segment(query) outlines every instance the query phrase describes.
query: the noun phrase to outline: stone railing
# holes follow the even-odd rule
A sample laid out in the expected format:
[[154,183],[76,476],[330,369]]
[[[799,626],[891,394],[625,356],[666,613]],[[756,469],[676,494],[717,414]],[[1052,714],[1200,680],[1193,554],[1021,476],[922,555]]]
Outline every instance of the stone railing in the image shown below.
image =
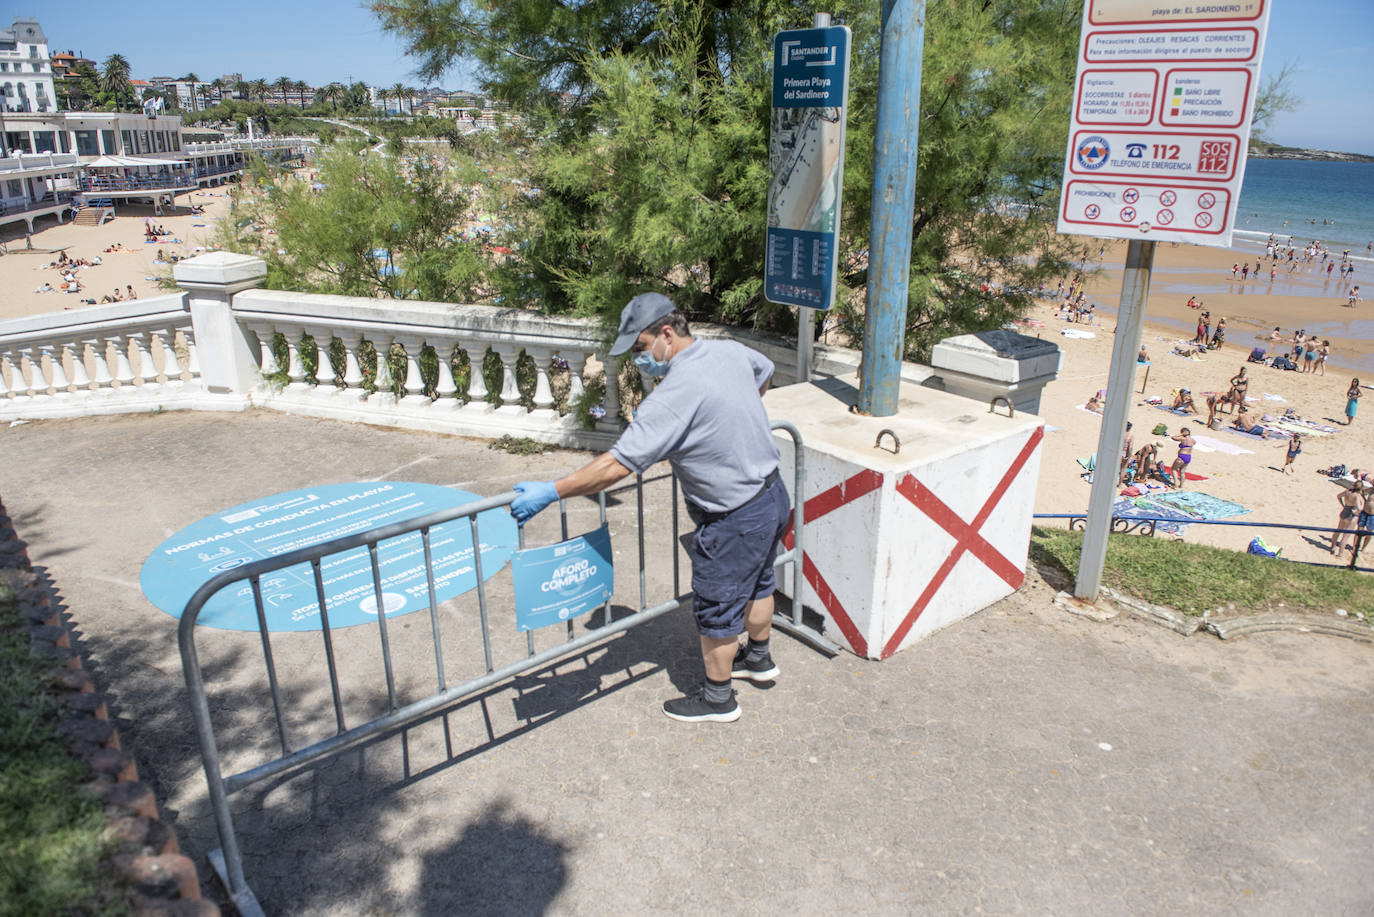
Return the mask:
[[[525,310],[261,290],[267,267],[261,258],[218,252],[176,263],[173,273],[185,293],[0,321],[0,422],[156,410],[243,410],[252,405],[324,418],[482,437],[513,436],[584,448],[606,448],[622,430],[620,364],[604,356],[610,334],[594,320],[546,316]],[[797,377],[795,344],[735,329],[694,326],[694,334],[707,338],[728,334],[763,352],[776,364],[774,385],[791,384]],[[810,374],[837,377],[857,386],[859,355],[849,349],[816,345]],[[901,378],[919,384],[954,387],[928,366],[904,363]],[[576,409],[594,378],[605,392],[589,414]],[[965,394],[987,399],[982,389]]]
[[177,294],[10,320],[0,322],[0,420],[51,418],[170,409],[214,408],[202,389],[195,331],[185,294]]

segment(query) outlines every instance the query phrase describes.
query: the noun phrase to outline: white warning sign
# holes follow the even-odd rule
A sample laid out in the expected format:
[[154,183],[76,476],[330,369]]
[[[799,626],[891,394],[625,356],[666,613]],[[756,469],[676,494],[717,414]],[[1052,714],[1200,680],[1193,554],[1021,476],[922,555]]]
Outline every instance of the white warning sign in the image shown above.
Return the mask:
[[1113,238],[1141,238],[1229,246],[1244,168],[1271,0],[1214,5],[1172,6],[1145,0],[1090,0],[1085,4],[1081,44],[1058,225],[1059,232]]

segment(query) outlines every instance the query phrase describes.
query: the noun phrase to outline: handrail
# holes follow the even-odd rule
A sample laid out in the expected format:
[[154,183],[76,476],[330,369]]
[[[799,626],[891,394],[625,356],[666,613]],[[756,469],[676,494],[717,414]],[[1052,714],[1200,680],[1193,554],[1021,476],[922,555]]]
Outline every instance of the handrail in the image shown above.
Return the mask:
[[[1351,535],[1356,540],[1350,564],[1334,564],[1285,558],[1290,561],[1318,567],[1341,567],[1374,573],[1374,568],[1357,566],[1360,537],[1374,536],[1374,530],[1358,529],[1344,529],[1314,525],[1227,520],[1184,520],[1171,517],[1143,515],[1122,516],[1112,515],[1110,524],[1113,528],[1118,522],[1135,523],[1154,523],[1166,522],[1182,525],[1209,525],[1298,530],[1302,531],[1340,533]],[[1081,513],[1037,513],[1032,515],[1032,519],[1068,519],[1072,530],[1074,521],[1087,519],[1087,512]],[[1153,524],[1147,534],[1154,535]]]

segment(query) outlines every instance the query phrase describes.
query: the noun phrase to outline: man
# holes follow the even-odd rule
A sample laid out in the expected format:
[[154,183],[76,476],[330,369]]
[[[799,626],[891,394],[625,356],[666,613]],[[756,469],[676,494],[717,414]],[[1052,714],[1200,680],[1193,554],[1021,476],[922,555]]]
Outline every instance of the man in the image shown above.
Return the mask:
[[[663,704],[667,716],[684,721],[732,722],[741,715],[730,680],[772,681],[780,674],[768,651],[775,585],[773,561],[790,512],[790,499],[778,476],[779,456],[761,398],[773,374],[773,364],[762,355],[733,341],[694,340],[684,316],[661,294],[647,293],[634,297],[622,310],[619,334],[610,352],[613,357],[632,350],[637,367],[662,381],[639,406],[634,420],[610,450],[557,482],[520,482],[510,511],[521,524],[558,499],[595,493],[667,457],[678,475],[696,531],[690,550],[694,607],[706,677],[701,690]],[[747,631],[748,644],[739,644],[740,632]]]

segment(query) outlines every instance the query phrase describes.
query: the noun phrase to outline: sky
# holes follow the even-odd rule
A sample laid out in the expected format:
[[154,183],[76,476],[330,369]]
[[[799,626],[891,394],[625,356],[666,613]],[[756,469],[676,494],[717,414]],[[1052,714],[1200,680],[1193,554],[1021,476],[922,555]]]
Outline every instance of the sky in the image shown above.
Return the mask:
[[[182,75],[190,71],[207,80],[232,72],[271,81],[283,75],[318,85],[359,80],[374,86],[421,85],[399,41],[381,30],[374,15],[354,0],[235,0],[223,4],[189,0],[156,3],[143,0],[0,0],[0,21],[7,25],[17,16],[36,16],[49,39],[50,51],[73,50],[98,61],[117,51],[130,60],[135,78]],[[1276,0],[1272,8],[1261,77],[1288,63],[1296,68],[1289,86],[1302,103],[1296,111],[1277,116],[1268,137],[1280,144],[1374,155],[1374,83],[1369,76],[1369,62],[1374,59],[1374,0],[1327,0],[1318,4],[1296,0]],[[446,89],[475,89],[470,69],[462,66],[440,80]]]

